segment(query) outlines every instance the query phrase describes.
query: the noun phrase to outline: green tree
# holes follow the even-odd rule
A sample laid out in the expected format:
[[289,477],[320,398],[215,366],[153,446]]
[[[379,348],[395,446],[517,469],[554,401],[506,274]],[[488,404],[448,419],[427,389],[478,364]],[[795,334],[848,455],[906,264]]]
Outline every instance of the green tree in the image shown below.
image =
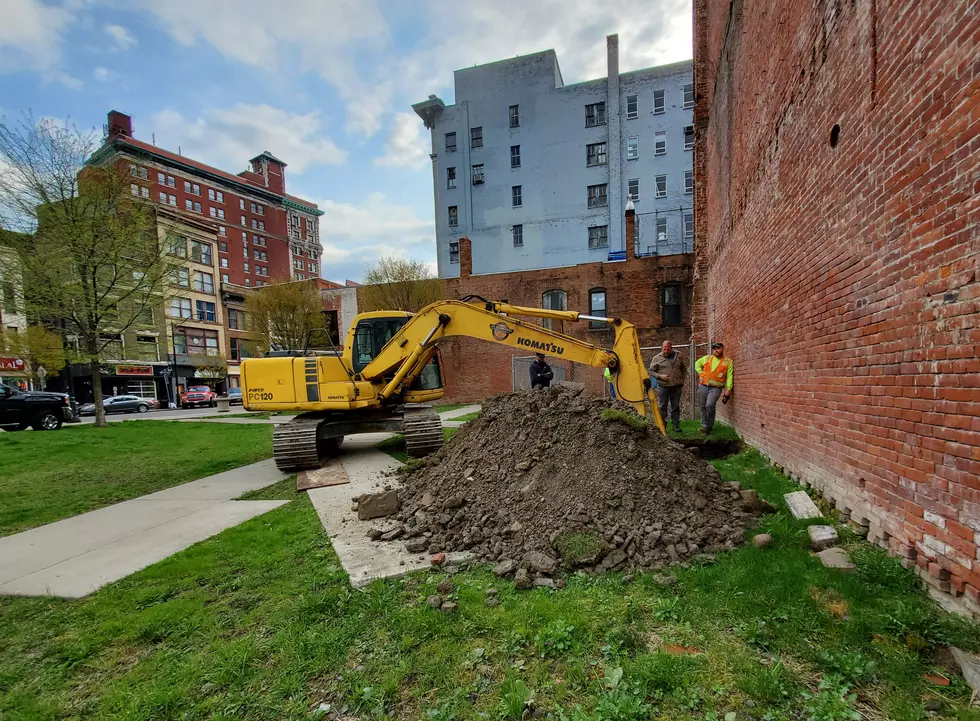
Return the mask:
[[0,227],[16,232],[8,234],[22,265],[27,310],[35,317],[58,322],[78,346],[80,359],[90,365],[96,412],[96,426],[106,426],[98,356],[107,346],[137,323],[147,309],[162,304],[169,269],[152,205],[140,197],[148,182],[131,173],[129,164],[115,159],[100,165],[85,165],[94,147],[94,136],[67,124],[63,126],[25,114],[19,122],[11,124],[0,118]]
[[424,261],[406,259],[392,256],[382,256],[375,264],[368,268],[360,295],[365,311],[386,310],[399,310],[416,312],[425,306],[442,298],[442,285],[439,279],[435,278],[428,265]]
[[38,369],[43,367],[48,376],[56,375],[65,367],[67,360],[61,336],[39,325],[31,325],[22,333],[0,330],[0,350],[24,361],[30,378],[43,387],[43,381],[38,374]]
[[260,352],[271,350],[301,350],[307,347],[324,347],[328,344],[322,333],[310,333],[316,329],[330,330],[328,317],[323,313],[322,302],[319,291],[314,283],[306,281],[295,282],[279,281],[250,292],[245,300],[247,328],[252,334],[256,350]]

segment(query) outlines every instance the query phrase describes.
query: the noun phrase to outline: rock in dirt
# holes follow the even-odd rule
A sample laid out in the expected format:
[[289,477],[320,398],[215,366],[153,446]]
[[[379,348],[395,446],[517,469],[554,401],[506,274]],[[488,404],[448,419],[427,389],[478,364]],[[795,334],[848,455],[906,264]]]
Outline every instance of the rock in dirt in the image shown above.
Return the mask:
[[973,654],[968,653],[956,647],[951,646],[949,650],[959,666],[964,679],[974,692],[980,692],[980,658]]
[[446,561],[446,553],[440,552],[436,553],[431,557],[430,562],[432,566],[442,566]]
[[396,540],[405,534],[405,527],[400,525],[384,533],[380,536],[379,541],[386,542]]
[[558,588],[554,579],[542,577],[543,578],[536,578],[533,584],[535,588],[548,588],[554,590]]
[[357,512],[359,520],[368,520],[376,518],[388,516],[395,513],[399,510],[399,500],[397,491],[386,491],[379,493],[362,495],[358,502]]
[[[720,482],[715,468],[644,424],[628,424],[633,408],[618,401],[589,398],[575,388],[558,387],[501,395],[485,401],[479,423],[465,425],[444,447],[421,464],[399,470],[401,506],[393,518],[430,541],[429,552],[469,551],[477,560],[498,562],[495,572],[502,577],[518,570],[514,558],[540,573],[557,573],[560,566],[584,565],[596,572],[629,565],[655,570],[699,556],[721,552],[745,543],[745,530],[753,526],[765,506],[743,502],[740,494]],[[603,417],[604,410],[620,411]]]
[[653,581],[658,585],[668,587],[676,585],[679,581],[675,576],[666,574],[657,574],[653,576]]
[[758,548],[767,548],[772,542],[772,536],[769,534],[758,534],[753,537],[753,541],[754,545]]
[[838,539],[838,535],[835,528],[829,525],[812,525],[808,527],[808,532],[811,543],[812,550],[819,551],[834,545]]
[[495,607],[500,605],[500,600],[496,597],[487,597],[485,601],[485,607]]
[[440,594],[444,595],[448,595],[452,593],[455,589],[454,585],[452,581],[448,579],[441,581],[437,586],[437,590]]
[[406,542],[406,550],[410,553],[423,553],[427,550],[429,543],[428,539],[422,538],[415,538]]
[[431,595],[427,597],[426,602],[429,606],[435,609],[439,609],[443,604],[443,600],[441,596],[437,595]]
[[370,540],[375,541],[379,541],[383,534],[382,530],[377,528],[373,528],[368,531],[366,535]]
[[444,613],[450,614],[455,613],[458,607],[457,603],[449,601],[445,601],[441,606],[440,610]]
[[529,589],[533,587],[533,580],[527,569],[519,569],[515,575],[514,582],[516,588],[524,590]]

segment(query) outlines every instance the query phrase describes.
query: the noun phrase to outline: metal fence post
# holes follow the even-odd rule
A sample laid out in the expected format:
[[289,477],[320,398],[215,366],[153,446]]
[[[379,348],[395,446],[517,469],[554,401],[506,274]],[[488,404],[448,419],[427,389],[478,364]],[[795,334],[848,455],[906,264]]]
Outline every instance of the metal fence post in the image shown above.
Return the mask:
[[691,398],[691,417],[697,419],[698,417],[696,412],[697,408],[697,401],[696,397],[697,391],[697,374],[695,370],[696,354],[696,343],[692,338],[689,348],[689,359]]

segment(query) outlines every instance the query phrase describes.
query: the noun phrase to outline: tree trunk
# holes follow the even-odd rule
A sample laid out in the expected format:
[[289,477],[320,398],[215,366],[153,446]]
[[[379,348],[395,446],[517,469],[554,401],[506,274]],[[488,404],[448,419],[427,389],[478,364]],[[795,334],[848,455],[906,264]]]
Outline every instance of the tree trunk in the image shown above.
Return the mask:
[[95,423],[96,427],[106,427],[106,416],[103,401],[103,393],[101,383],[100,363],[97,356],[90,361],[91,378],[93,393],[93,400],[95,407]]

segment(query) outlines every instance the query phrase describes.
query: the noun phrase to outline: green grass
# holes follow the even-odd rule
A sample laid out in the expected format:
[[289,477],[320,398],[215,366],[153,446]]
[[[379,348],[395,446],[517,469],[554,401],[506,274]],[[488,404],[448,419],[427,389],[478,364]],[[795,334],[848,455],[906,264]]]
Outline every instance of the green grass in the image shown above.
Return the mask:
[[[563,591],[518,591],[482,566],[453,576],[458,613],[449,617],[424,604],[446,574],[424,570],[400,581],[378,582],[363,591],[352,591],[309,500],[285,481],[260,493],[294,500],[78,601],[0,597],[0,719],[315,719],[312,709],[325,702],[362,721],[390,719],[522,719],[531,704],[559,720],[720,719],[849,719],[855,705],[867,719],[925,720],[924,702],[940,700],[943,718],[968,718],[969,688],[956,676],[948,688],[932,686],[921,676],[933,668],[929,647],[950,641],[974,650],[980,643],[978,629],[941,612],[922,594],[914,577],[885,554],[854,538],[844,538],[859,571],[850,576],[824,569],[807,549],[806,527],[782,511],[764,518],[759,526],[775,537],[769,549],[746,547],[719,556],[717,563],[676,570],[676,586],[659,586],[651,575],[571,576]],[[738,480],[781,507],[781,493],[795,487],[753,450],[714,463],[726,480]],[[500,606],[484,606],[486,587],[499,589]],[[698,649],[695,655],[674,655],[669,646]]]
[[701,423],[697,420],[681,420],[681,433],[675,433],[671,428],[671,424],[669,419],[665,419],[665,423],[668,430],[668,434],[671,438],[682,439],[705,439],[726,441],[731,440],[738,440],[739,437],[736,431],[732,427],[720,422],[716,421],[709,436],[702,435],[698,430]]
[[271,457],[271,426],[158,421],[132,421],[124,423],[111,423],[101,430],[93,425],[67,426],[56,432],[0,433],[0,537]]
[[454,410],[465,407],[473,404],[465,403],[447,403],[445,404],[435,404],[433,407],[436,412],[441,413]]
[[467,422],[472,421],[479,417],[480,411],[470,413],[448,419],[455,422]]

